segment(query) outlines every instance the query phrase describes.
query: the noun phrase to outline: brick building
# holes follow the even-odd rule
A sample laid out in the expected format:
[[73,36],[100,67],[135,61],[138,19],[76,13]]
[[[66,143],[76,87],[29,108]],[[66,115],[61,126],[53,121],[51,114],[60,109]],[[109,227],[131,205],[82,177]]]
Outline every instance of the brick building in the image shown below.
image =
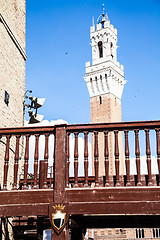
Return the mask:
[[[26,9],[25,0],[12,0],[8,1],[2,0],[0,2],[0,111],[1,115],[0,120],[0,124],[1,128],[6,127],[22,127],[24,124],[24,107],[25,85],[25,64],[26,56],[25,52],[26,36],[25,37],[26,32],[25,28],[26,24]],[[10,140],[10,167],[13,163],[14,159],[12,158],[12,154],[15,149],[15,139]],[[6,143],[6,139],[1,138],[0,151],[4,151]],[[0,167],[1,176],[0,174],[0,184],[2,184],[1,180],[3,172],[3,165],[4,159],[0,159],[1,162]],[[13,174],[10,171],[8,177],[10,179],[8,188],[11,188]],[[22,146],[19,152],[23,151]],[[21,138],[21,143],[23,140]]]
[[[2,0],[0,2],[0,128],[18,127],[22,127],[24,124],[24,107],[25,85],[25,64],[26,56],[25,52],[26,38],[26,5],[25,0],[12,0],[8,1]],[[16,138],[9,139],[10,145],[9,156],[9,163],[8,180],[7,189],[11,189],[13,186],[13,172],[14,156],[16,144]],[[7,138],[3,137],[0,140],[0,190],[3,185],[2,179],[3,179],[4,158],[4,154],[2,154],[6,148]],[[23,151],[23,136],[20,140],[19,153],[19,176],[22,172],[22,165],[23,161],[22,157]],[[2,230],[6,225],[9,229],[10,240],[12,238],[12,232],[5,218],[0,220],[0,223]]]

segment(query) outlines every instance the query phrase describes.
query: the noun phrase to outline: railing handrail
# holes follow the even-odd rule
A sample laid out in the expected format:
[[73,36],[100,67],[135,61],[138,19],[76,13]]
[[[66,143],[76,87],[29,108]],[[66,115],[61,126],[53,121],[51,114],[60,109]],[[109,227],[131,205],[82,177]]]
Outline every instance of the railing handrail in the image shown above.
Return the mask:
[[53,133],[55,129],[55,126],[39,126],[35,127],[26,127],[10,128],[0,128],[0,135],[14,135],[18,134],[19,135],[30,134],[34,134],[38,133],[40,134],[49,133]]
[[67,125],[66,130],[68,132],[73,132],[77,131],[79,132],[90,131],[88,132],[97,131],[102,131],[106,130],[110,131],[117,130],[122,131],[127,130],[131,130],[140,129],[138,130],[147,129],[153,129],[160,128],[160,120],[154,120],[149,121],[143,121],[125,122],[121,122],[105,123],[101,123],[83,124],[77,124]]
[[[145,121],[141,121],[123,122],[103,123],[94,123],[78,124],[74,124],[66,125],[66,131],[69,132],[73,132],[77,131],[79,132],[90,131],[90,132],[98,130],[99,131],[107,130],[110,131],[117,130],[121,131],[128,130],[140,129],[138,130],[145,129],[151,129],[160,128],[160,120],[149,120]],[[27,127],[7,128],[0,128],[0,135],[8,135],[23,134],[21,135],[28,134],[33,134],[37,133],[37,132],[41,134],[46,133],[53,133],[56,127],[61,126],[63,125],[56,125],[54,126],[41,126]]]

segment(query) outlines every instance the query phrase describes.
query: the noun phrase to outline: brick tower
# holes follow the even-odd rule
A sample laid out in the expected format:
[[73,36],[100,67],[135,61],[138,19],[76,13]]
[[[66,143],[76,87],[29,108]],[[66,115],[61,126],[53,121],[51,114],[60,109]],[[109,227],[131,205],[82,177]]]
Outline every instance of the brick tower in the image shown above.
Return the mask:
[[[90,96],[91,112],[91,123],[108,123],[121,121],[121,98],[125,82],[124,78],[124,74],[123,67],[117,60],[117,31],[110,22],[107,15],[104,11],[104,6],[103,8],[103,14],[97,19],[97,23],[95,28],[94,22],[90,29],[90,35],[92,51],[92,65],[90,62],[86,62],[86,73],[85,78]],[[114,136],[110,134],[109,136],[110,166],[109,170],[111,175],[115,174],[114,159]],[[101,133],[99,136],[99,152],[100,162],[99,173],[101,176],[104,175],[103,137]],[[119,134],[120,161],[120,173],[122,174],[124,170],[123,167],[123,151],[122,136],[123,135]]]

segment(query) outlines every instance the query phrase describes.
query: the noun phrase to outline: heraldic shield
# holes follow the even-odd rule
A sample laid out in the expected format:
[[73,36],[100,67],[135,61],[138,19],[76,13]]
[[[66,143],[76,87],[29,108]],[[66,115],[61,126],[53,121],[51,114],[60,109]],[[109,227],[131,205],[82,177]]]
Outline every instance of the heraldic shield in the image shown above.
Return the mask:
[[51,224],[53,228],[57,234],[60,234],[61,230],[62,231],[66,224],[68,220],[68,215],[67,206],[63,204],[54,204],[56,205],[51,204],[49,207],[49,216]]

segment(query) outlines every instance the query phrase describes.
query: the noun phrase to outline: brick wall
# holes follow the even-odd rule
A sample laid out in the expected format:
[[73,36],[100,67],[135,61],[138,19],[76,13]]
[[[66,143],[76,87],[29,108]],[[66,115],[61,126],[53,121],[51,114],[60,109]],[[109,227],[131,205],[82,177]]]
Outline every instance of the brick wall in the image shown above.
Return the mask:
[[[25,59],[23,55],[20,51],[20,47],[25,53],[25,28],[26,22],[25,18],[26,14],[25,9],[25,0],[12,0],[8,1],[4,0],[0,0],[0,13],[3,18],[5,22],[5,24],[1,19],[0,24],[0,128],[9,127],[22,127],[24,124],[24,116],[23,105],[25,90]],[[8,188],[11,188],[13,176],[14,153],[15,151],[15,138],[12,138],[10,146],[10,153],[8,181]],[[3,174],[4,158],[4,154],[6,143],[5,136],[0,141],[0,184],[2,184]],[[9,95],[9,102],[7,105],[4,100],[5,96],[5,90]],[[21,138],[20,154],[22,153],[23,149],[22,145],[23,139]]]
[[[115,97],[111,94],[104,94],[104,95],[92,97],[90,101],[91,101],[91,123],[105,123],[118,122],[122,120],[121,115],[121,100]],[[114,135],[113,133],[109,133],[108,143],[109,145],[109,157],[110,165],[109,170],[111,175],[115,174],[114,152]],[[104,137],[103,133],[99,133],[99,159],[100,163],[99,168],[99,172],[100,176],[104,175]],[[120,173],[123,174],[124,172],[124,163],[123,150],[122,135],[123,134],[119,133],[119,143],[120,163]],[[92,149],[92,153],[93,155],[93,151]],[[94,164],[91,165],[94,166]],[[92,140],[93,142],[93,137]]]

